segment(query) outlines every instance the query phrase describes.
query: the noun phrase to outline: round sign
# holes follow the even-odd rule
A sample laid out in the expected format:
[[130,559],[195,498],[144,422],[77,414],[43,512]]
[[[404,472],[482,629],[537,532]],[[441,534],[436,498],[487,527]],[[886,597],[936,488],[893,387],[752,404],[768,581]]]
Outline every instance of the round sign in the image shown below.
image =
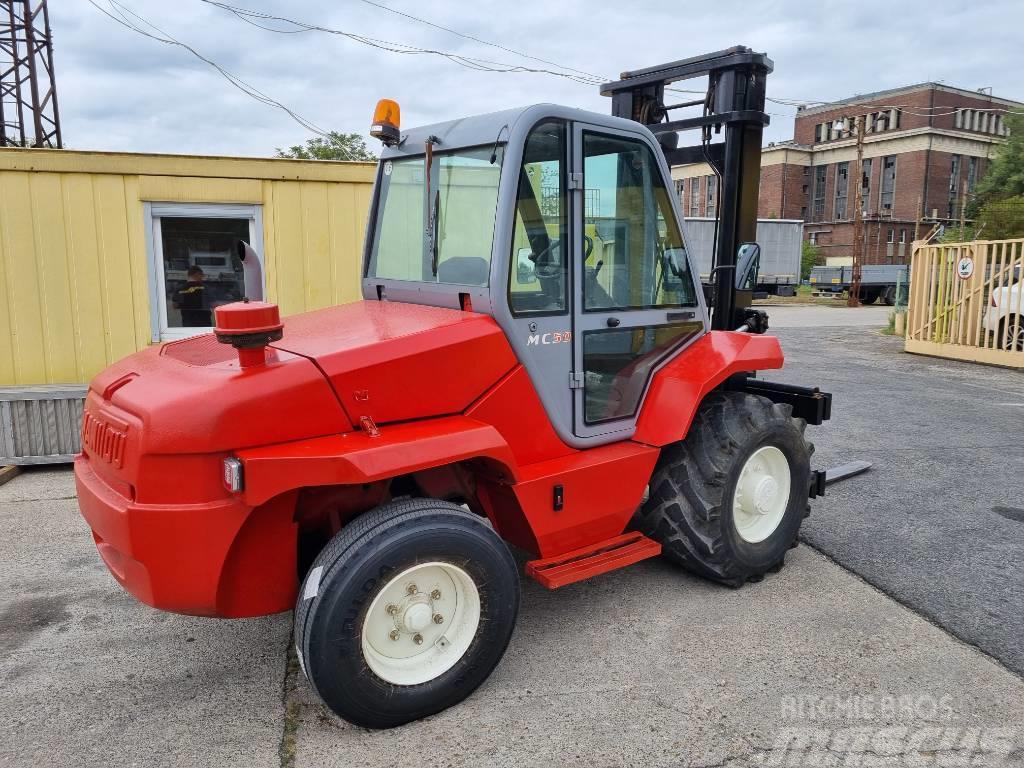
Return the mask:
[[960,258],[957,264],[957,273],[958,277],[965,280],[970,278],[974,273],[974,263],[972,258],[968,256],[965,256]]
[[385,162],[383,170],[385,176],[390,176],[392,172],[393,165],[391,160]]

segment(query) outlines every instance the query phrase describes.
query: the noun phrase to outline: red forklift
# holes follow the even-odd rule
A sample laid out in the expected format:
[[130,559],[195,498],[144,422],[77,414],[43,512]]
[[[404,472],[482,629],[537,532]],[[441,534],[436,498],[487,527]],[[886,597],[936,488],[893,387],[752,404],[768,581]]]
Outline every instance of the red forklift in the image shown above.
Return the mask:
[[[380,102],[370,133],[384,142],[366,234],[361,301],[283,319],[274,305],[248,300],[216,308],[214,332],[149,348],[108,368],[90,383],[75,471],[80,506],[104,562],[120,584],[147,605],[184,614],[244,618],[295,609],[295,650],[305,675],[328,707],[356,725],[383,729],[429,715],[463,700],[492,673],[510,641],[520,602],[520,570],[509,546],[526,553],[525,575],[554,590],[660,554],[694,573],[736,587],[780,568],[826,475],[812,470],[805,427],[829,419],[832,396],[819,390],[764,381],[755,372],[782,368],[784,355],[763,314],[749,307],[760,254],[754,240],[766,82],[773,65],[765,55],[740,47],[632,72],[600,88],[612,101],[612,117],[546,103],[402,131],[397,103]],[[721,181],[716,257],[711,284],[701,285],[687,253],[669,165],[708,161]],[[701,99],[671,104],[672,83],[707,77],[708,91]],[[679,132],[698,130],[700,143],[679,148]]]

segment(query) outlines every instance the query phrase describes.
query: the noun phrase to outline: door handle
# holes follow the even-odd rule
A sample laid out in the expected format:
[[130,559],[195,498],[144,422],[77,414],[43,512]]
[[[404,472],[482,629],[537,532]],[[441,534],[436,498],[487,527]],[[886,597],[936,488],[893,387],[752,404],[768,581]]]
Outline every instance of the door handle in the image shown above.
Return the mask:
[[620,322],[619,318],[615,317],[609,317],[606,322],[608,327],[614,328],[619,326]]

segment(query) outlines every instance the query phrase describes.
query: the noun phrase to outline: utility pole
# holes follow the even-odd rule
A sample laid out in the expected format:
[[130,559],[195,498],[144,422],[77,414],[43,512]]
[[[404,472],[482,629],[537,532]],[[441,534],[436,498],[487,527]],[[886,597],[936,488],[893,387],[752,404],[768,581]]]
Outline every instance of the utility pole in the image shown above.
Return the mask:
[[959,216],[959,232],[958,237],[961,242],[966,241],[965,232],[965,214],[967,199],[967,193],[966,184],[964,184],[961,196]]
[[863,159],[864,115],[858,115],[853,118],[853,126],[856,136],[856,165],[857,181],[855,195],[855,204],[853,224],[853,257],[852,272],[847,305],[851,307],[860,307],[861,266],[864,242],[863,233]]
[[923,217],[922,199],[919,194],[917,201],[916,216],[913,241],[917,241],[919,238],[919,233],[921,221]]

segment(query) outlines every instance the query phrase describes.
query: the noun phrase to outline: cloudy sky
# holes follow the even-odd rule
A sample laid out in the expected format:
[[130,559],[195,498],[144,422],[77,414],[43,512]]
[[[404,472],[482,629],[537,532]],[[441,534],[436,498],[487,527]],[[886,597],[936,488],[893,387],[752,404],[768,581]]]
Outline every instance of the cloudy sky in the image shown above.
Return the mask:
[[[618,72],[741,44],[769,53],[776,65],[769,79],[769,97],[820,102],[927,80],[973,89],[990,85],[997,96],[1024,99],[1024,84],[1019,75],[1019,32],[1024,15],[1020,0],[904,0],[806,3],[795,0],[717,0],[711,3],[626,1],[613,4],[579,0],[451,1],[378,0],[383,5],[528,55],[612,79]],[[322,31],[302,31],[276,20],[256,23],[292,33],[271,32],[200,0],[123,0],[123,6],[322,128],[365,133],[377,98],[390,97],[400,102],[405,126],[544,101],[606,112],[610,104],[594,87],[547,74],[504,74],[473,71],[436,55],[397,55]],[[183,49],[146,38],[112,21],[86,0],[58,0],[50,4],[64,142],[72,148],[237,155],[270,155],[276,147],[298,143],[313,135],[279,109],[259,103],[235,89],[211,67]],[[389,12],[366,0],[229,0],[235,6],[358,35],[513,65],[551,67]],[[772,122],[765,140],[791,138],[793,107],[771,104]],[[110,12],[109,0],[94,0]]]

